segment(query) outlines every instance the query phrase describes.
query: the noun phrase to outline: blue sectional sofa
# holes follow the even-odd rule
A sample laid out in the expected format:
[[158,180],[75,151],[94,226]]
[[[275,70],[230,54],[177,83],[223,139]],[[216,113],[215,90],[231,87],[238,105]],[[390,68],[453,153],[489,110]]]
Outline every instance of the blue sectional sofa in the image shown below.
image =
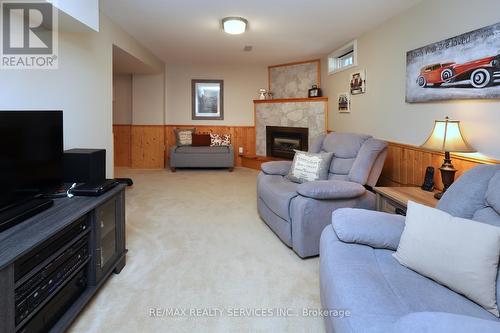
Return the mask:
[[[404,228],[405,218],[401,216],[359,209],[339,209],[332,214],[332,223],[323,230],[320,243],[320,282],[322,306],[326,309],[347,310],[349,315],[342,318],[331,316],[325,317],[327,332],[345,333],[432,332],[468,333],[477,332],[487,333],[500,332],[500,320],[485,309],[461,295],[399,264],[392,255],[397,248]],[[450,187],[441,200],[437,208],[456,216],[474,220],[483,223],[500,226],[500,165],[495,165],[477,167],[466,173]],[[497,300],[500,300],[500,275],[497,279]]]

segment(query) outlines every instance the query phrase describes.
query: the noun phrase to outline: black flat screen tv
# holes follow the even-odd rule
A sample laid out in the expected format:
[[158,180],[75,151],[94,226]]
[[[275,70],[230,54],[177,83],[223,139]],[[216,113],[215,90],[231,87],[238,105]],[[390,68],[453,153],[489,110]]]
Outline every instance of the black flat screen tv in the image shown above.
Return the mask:
[[63,111],[0,111],[0,210],[35,197],[52,190],[59,186],[63,180]]

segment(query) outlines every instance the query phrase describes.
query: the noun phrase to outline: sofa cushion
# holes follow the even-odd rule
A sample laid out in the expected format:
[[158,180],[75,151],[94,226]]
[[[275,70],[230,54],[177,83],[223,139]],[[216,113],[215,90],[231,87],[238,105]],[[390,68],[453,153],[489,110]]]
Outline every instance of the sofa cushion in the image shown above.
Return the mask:
[[333,180],[344,181],[348,181],[348,175],[344,175],[338,174],[329,173],[328,178],[328,180]]
[[496,283],[500,250],[500,228],[474,221],[451,216],[445,212],[409,201],[405,228],[397,251],[394,256],[401,264],[450,288],[474,301],[498,317],[499,313],[496,298]]
[[202,147],[190,146],[180,146],[175,149],[175,153],[182,154],[226,154],[230,152],[229,146]]
[[440,332],[467,333],[475,332],[488,333],[496,333],[500,332],[500,323],[489,320],[480,319],[468,316],[459,315],[439,312],[416,312],[402,317],[395,325],[391,333],[417,333]]
[[442,197],[437,206],[438,209],[445,211],[454,216],[463,218],[472,219],[477,211],[485,207],[485,195],[492,177],[500,170],[500,165],[480,165],[463,174],[459,179],[459,181],[454,182]]
[[312,144],[310,144],[309,151],[309,152],[314,153],[318,153],[322,151],[323,141],[327,134],[320,134],[312,140]]
[[231,143],[231,138],[230,134],[218,134],[210,133],[210,146],[229,146]]
[[476,221],[478,221],[489,224],[495,226],[500,226],[500,216],[498,212],[493,208],[489,206],[487,206],[477,210],[474,214],[472,219]]
[[349,175],[350,171],[353,166],[354,162],[357,159],[353,158],[342,158],[334,157],[330,166],[329,171],[331,174],[338,175],[343,175],[347,177]]
[[309,153],[296,150],[294,158],[289,172],[287,178],[292,181],[297,183],[301,183],[309,181],[324,180],[328,179],[328,170],[332,159],[333,153]]
[[332,180],[322,180],[318,181],[314,181],[301,184],[297,187],[297,192],[304,197],[323,200],[348,199],[356,198],[362,195],[366,192],[365,188],[359,184],[351,182]]
[[349,180],[348,176],[359,152],[365,141],[372,137],[368,135],[362,135],[351,133],[341,133],[333,132],[326,136],[323,142],[322,151],[327,152],[333,152],[334,155],[330,166],[328,179],[334,179]]
[[291,200],[298,195],[297,190],[298,184],[290,181],[282,176],[276,175],[268,175],[261,173],[258,180],[259,184],[259,191],[258,195],[263,201],[267,207],[280,217],[285,220],[290,222],[290,218],[289,209]]
[[192,137],[192,146],[210,146],[211,142],[211,139],[210,134],[193,134]]
[[275,214],[263,201],[260,197],[257,200],[257,206],[259,215],[266,223],[271,229],[287,246],[292,247],[291,223]]
[[195,132],[197,128],[184,128],[180,129],[174,129],[174,131],[176,138],[176,142],[177,146],[182,146],[191,145],[192,143],[192,136]]
[[398,246],[405,224],[405,217],[400,215],[361,209],[344,208],[333,211],[332,218],[332,224],[337,237],[342,241],[346,243],[355,243],[370,246],[374,248],[396,250]]
[[371,138],[364,142],[355,159],[349,172],[349,180],[364,185],[367,183],[370,174],[377,158],[382,151],[387,148],[387,143],[383,141]]
[[326,152],[332,152],[336,158],[346,158],[350,159],[356,157],[364,142],[372,136],[367,135],[363,135],[351,133],[343,133],[333,132],[326,136],[323,142],[322,150]]
[[426,311],[451,313],[496,321],[500,320],[475,303],[447,288],[399,264],[392,256],[393,251],[381,249],[376,249],[366,246],[341,242],[336,235],[331,224],[324,229],[321,237],[320,266],[321,299],[323,307],[331,309],[349,309],[352,315],[347,318],[327,318],[328,324],[336,332],[355,332],[372,333],[377,332],[384,333],[391,332],[394,323],[404,315],[414,312],[422,312]]
[[[500,176],[500,171],[497,171],[494,177],[490,180],[486,194],[486,204],[494,210],[497,214],[500,214]],[[500,225],[500,215],[497,222],[499,227]]]
[[265,174],[274,175],[279,175],[286,176],[290,170],[292,163],[291,161],[272,161],[270,162],[266,162],[261,164],[261,169]]

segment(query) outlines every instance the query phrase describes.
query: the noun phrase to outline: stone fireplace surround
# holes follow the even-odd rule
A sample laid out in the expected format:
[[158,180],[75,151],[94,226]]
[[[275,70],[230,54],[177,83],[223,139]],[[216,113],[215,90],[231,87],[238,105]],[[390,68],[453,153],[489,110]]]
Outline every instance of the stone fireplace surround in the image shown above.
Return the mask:
[[326,132],[326,122],[327,102],[324,100],[313,100],[309,101],[303,99],[299,101],[279,101],[275,100],[265,101],[256,101],[255,106],[256,138],[256,154],[260,156],[267,156],[266,126],[295,127],[308,128],[309,132],[308,143],[310,147],[316,137]]

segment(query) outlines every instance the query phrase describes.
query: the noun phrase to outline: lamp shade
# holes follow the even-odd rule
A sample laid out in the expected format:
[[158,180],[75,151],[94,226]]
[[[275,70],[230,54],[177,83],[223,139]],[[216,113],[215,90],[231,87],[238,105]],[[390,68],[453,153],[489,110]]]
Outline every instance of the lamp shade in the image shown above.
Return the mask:
[[463,136],[460,125],[460,121],[453,121],[446,117],[445,121],[440,121],[436,120],[434,126],[432,133],[421,147],[431,150],[445,152],[451,152],[470,153],[477,151],[469,145]]

